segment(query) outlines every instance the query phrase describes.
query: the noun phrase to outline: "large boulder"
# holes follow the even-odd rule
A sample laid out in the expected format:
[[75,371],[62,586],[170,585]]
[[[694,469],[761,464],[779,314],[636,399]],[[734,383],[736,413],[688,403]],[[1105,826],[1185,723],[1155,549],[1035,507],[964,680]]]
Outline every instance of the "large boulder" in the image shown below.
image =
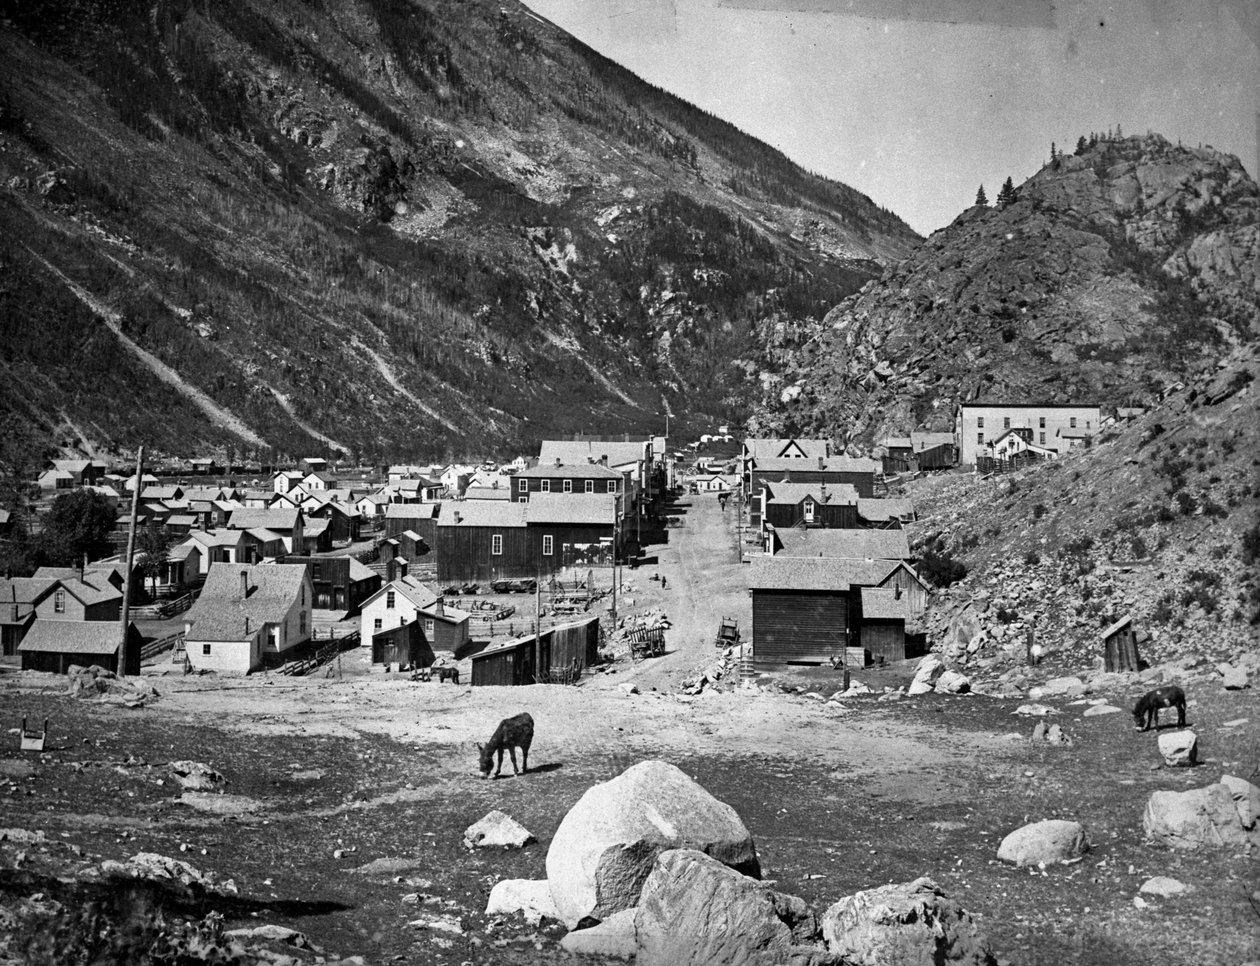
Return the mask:
[[1250,833],[1243,827],[1230,785],[1217,783],[1212,785],[1183,792],[1157,791],[1150,795],[1143,818],[1144,830],[1151,839],[1173,848],[1191,850],[1206,846],[1241,846],[1251,838],[1260,844],[1260,833]]
[[634,905],[659,853],[673,849],[696,849],[754,878],[761,876],[753,838],[733,808],[716,799],[674,765],[655,760],[635,764],[618,777],[588,789],[560,823],[547,853],[546,868],[552,895],[561,918],[571,930],[585,921],[598,920]]
[[521,914],[530,925],[538,925],[544,918],[559,920],[547,880],[505,879],[495,884],[491,890],[485,912],[486,916]]
[[968,677],[960,672],[950,669],[942,672],[935,684],[935,691],[955,694],[966,693],[970,690],[970,682]]
[[569,932],[560,940],[560,945],[571,954],[582,956],[597,956],[605,958],[633,959],[637,951],[637,936],[635,924],[637,909],[631,908],[617,913],[590,927]]
[[1220,780],[1229,790],[1233,798],[1240,822],[1245,830],[1255,829],[1260,818],[1260,788],[1244,779],[1233,776],[1225,775]]
[[1160,734],[1158,740],[1159,749],[1166,765],[1172,767],[1191,767],[1197,763],[1197,737],[1193,731],[1187,730]]
[[1088,850],[1089,846],[1083,826],[1077,822],[1062,820],[1045,820],[1024,826],[1008,834],[999,846],[997,857],[1018,867],[1048,865],[1065,862],[1078,858]]
[[1086,691],[1086,685],[1081,678],[1074,676],[1066,676],[1050,679],[1040,686],[1034,687],[1029,690],[1029,696],[1032,700],[1037,701],[1050,697],[1073,698],[1080,698]]
[[636,966],[733,966],[737,964],[762,964],[768,966],[793,961],[798,954],[804,957],[821,956],[823,951],[816,942],[818,923],[810,907],[800,898],[782,894],[696,850],[673,850],[661,853],[643,887],[635,919],[637,942]]
[[945,666],[939,659],[932,655],[927,655],[922,659],[917,667],[915,675],[908,689],[908,694],[915,695],[929,692],[934,690],[936,682],[945,671]]
[[1248,675],[1244,668],[1225,664],[1220,667],[1223,686],[1226,690],[1241,690],[1249,687]]
[[822,918],[822,931],[827,950],[848,966],[939,966],[958,963],[973,966],[995,966],[996,962],[987,940],[971,916],[926,877],[863,891],[842,899],[827,909]]
[[199,761],[171,761],[168,766],[172,772],[176,782],[185,790],[194,791],[219,791],[226,782],[225,777],[209,766]]
[[535,840],[531,832],[504,812],[497,810],[493,810],[477,822],[467,828],[464,835],[464,846],[470,848],[520,848]]

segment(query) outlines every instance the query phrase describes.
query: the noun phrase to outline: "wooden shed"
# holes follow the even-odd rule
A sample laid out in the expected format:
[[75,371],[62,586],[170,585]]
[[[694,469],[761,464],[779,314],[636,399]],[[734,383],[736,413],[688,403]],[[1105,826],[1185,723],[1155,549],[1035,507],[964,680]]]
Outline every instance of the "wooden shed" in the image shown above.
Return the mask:
[[554,680],[559,672],[565,669],[580,671],[599,662],[598,649],[600,630],[598,616],[593,616],[583,620],[556,626],[542,634],[538,643],[537,668],[548,672],[548,680]]
[[536,681],[535,660],[536,641],[534,635],[522,638],[513,639],[472,656],[472,686],[519,686],[532,684]]
[[1104,669],[1108,672],[1141,670],[1141,663],[1137,643],[1137,635],[1131,615],[1126,615],[1103,631],[1104,645]]
[[880,664],[904,661],[906,657],[906,636],[905,627],[908,609],[908,601],[896,588],[862,587],[860,591],[861,608],[860,643],[869,661]]
[[63,674],[73,665],[91,666],[96,665],[116,673],[140,675],[142,636],[134,624],[129,624],[123,659],[120,666],[120,626],[114,621],[58,621],[36,620],[18,647],[22,660],[22,669]]
[[397,664],[404,668],[428,667],[434,663],[435,656],[418,619],[405,625],[384,630],[373,635],[371,643],[373,664]]
[[850,646],[852,613],[849,575],[851,562],[828,558],[765,557],[753,561],[750,577],[752,604],[752,631],[754,659],[758,662],[821,664]]

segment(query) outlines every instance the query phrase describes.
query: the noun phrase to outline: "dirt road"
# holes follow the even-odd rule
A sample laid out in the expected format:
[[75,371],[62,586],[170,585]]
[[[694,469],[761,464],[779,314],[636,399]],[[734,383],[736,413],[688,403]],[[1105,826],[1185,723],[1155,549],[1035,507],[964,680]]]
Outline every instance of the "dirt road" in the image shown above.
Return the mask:
[[692,672],[712,662],[715,654],[713,643],[721,616],[735,616],[745,637],[750,633],[751,610],[746,588],[745,573],[739,564],[735,540],[736,509],[721,510],[714,494],[693,495],[676,507],[683,526],[667,529],[668,543],[647,548],[647,553],[658,557],[658,565],[637,571],[637,584],[657,587],[647,579],[655,572],[665,577],[665,590],[659,593],[661,606],[673,624],[666,635],[666,656],[639,661],[619,673],[618,681],[632,680],[642,688],[654,687],[664,690],[674,687]]

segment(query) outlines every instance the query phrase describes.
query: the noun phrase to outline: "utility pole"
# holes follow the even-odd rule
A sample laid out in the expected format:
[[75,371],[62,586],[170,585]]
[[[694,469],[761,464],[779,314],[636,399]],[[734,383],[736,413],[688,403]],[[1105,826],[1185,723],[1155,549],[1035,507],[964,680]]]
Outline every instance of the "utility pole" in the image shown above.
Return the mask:
[[134,553],[139,501],[142,485],[144,447],[140,446],[138,450],[135,480],[132,497],[129,532],[126,553],[124,560],[124,581],[120,620],[121,630],[121,642],[117,673],[119,677],[125,677],[129,631],[129,604],[132,587],[132,566]]

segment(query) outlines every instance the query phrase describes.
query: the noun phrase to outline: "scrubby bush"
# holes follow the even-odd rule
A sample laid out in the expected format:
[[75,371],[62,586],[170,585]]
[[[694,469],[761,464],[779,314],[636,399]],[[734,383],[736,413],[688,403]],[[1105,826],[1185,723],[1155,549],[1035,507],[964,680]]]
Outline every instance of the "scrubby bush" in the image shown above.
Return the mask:
[[942,547],[938,549],[929,549],[924,552],[920,559],[918,568],[920,575],[939,588],[947,587],[964,578],[968,572],[964,563],[953,556],[947,548]]
[[1257,521],[1252,527],[1243,533],[1240,542],[1240,555],[1243,563],[1249,565],[1255,563],[1260,557],[1260,521]]
[[1041,561],[1040,554],[1034,550],[1029,550],[1025,555],[1023,559],[1024,564],[1028,566],[1037,566]]
[[1039,503],[1033,506],[1033,514],[1034,520],[1039,520],[1046,514],[1046,508],[1043,504]]

